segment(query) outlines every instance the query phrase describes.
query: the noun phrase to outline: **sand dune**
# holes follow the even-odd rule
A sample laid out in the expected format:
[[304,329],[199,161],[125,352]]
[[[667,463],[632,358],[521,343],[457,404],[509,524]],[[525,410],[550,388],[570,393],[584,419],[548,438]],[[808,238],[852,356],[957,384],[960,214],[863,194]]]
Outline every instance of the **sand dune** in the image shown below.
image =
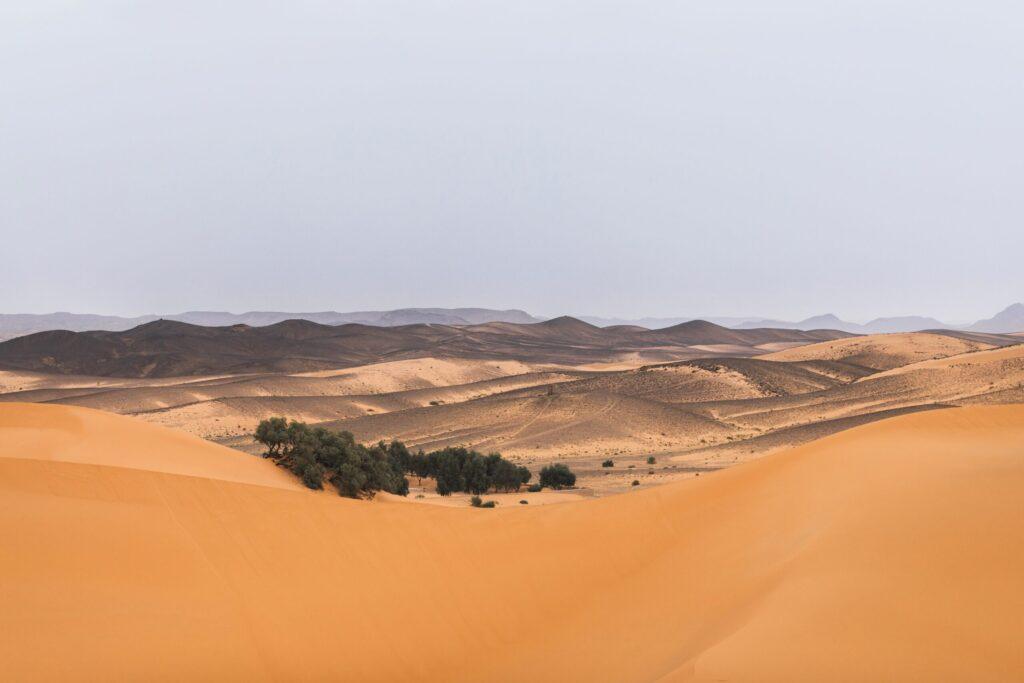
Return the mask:
[[253,467],[253,457],[174,430],[165,429],[111,414],[77,407],[14,403],[6,403],[0,409],[0,458],[22,459],[136,469],[298,490],[295,479],[276,467]]
[[28,388],[0,394],[0,401],[61,403],[142,416],[145,420],[209,438],[251,433],[260,419],[281,414],[309,422],[322,422],[415,407],[468,400],[517,388],[573,379],[582,375],[555,369],[539,371],[533,366],[515,361],[423,358],[296,375],[266,374],[205,378],[180,378],[177,384],[168,379],[145,379],[67,378],[57,375],[27,377],[8,372],[9,383]]
[[[0,560],[3,597],[0,667],[11,680],[496,680],[711,681],[1018,680],[1024,676],[1024,550],[1020,492],[1024,489],[1024,407],[1014,406],[939,410],[873,423],[797,449],[695,480],[592,501],[488,511],[346,500],[330,495],[242,482],[278,474],[268,461],[244,458],[229,476],[209,469],[218,458],[244,457],[190,439],[196,450],[177,474],[166,473],[167,458],[186,438],[120,417],[64,407],[1,405],[0,410],[0,528],[6,548]],[[67,431],[79,430],[86,436],[70,442]],[[42,449],[45,460],[26,457]]]
[[991,344],[984,343],[942,334],[916,332],[911,333],[876,335],[865,337],[854,337],[801,346],[772,353],[761,357],[765,360],[790,361],[824,360],[839,361],[874,370],[885,370],[924,360],[955,355],[992,348]]

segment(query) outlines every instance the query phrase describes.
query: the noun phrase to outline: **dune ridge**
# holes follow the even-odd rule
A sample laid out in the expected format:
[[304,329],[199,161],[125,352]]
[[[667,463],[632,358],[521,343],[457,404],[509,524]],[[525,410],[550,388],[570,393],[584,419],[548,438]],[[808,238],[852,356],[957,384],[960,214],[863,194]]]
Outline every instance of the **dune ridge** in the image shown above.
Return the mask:
[[[163,472],[171,432],[91,410],[6,403],[0,407],[0,532],[6,546],[0,564],[1,615],[0,666],[14,680],[140,679],[155,680],[604,680],[608,681],[1005,680],[1024,677],[1024,550],[1020,492],[1024,486],[1024,406],[983,406],[926,412],[878,422],[702,478],[602,499],[539,508],[476,510],[407,505],[381,498],[371,503],[240,481],[209,471],[206,459],[244,457],[213,445],[175,473]],[[231,476],[257,480],[276,469],[263,459],[247,458]],[[136,454],[128,467],[115,460],[89,462],[108,452]],[[62,420],[79,422],[80,437],[70,443]]]

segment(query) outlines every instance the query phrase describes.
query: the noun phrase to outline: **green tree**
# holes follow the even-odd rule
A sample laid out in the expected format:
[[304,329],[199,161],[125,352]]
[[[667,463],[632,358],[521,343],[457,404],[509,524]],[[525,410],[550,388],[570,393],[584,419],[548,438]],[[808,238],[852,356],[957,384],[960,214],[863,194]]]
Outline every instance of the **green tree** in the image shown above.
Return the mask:
[[254,436],[255,440],[268,448],[264,457],[278,458],[282,450],[288,442],[288,428],[287,421],[282,417],[273,417],[261,421],[257,427]]
[[575,486],[576,476],[565,464],[559,463],[542,468],[540,475],[539,483],[542,487],[546,487],[554,489],[570,488]]

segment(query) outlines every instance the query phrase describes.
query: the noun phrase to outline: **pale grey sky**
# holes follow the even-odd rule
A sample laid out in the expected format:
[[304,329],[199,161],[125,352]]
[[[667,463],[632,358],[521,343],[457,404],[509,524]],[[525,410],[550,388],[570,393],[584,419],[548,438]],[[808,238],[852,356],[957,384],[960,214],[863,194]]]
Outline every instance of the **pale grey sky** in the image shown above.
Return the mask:
[[0,10],[0,312],[71,311],[128,314],[199,309],[348,310],[424,306],[520,307],[539,314],[580,313],[615,315],[757,314],[795,318],[830,310],[850,319],[916,313],[952,320],[981,318],[1024,296],[1024,39],[1024,6],[1017,2],[722,0],[702,2],[413,1],[319,2],[143,2],[8,0]]

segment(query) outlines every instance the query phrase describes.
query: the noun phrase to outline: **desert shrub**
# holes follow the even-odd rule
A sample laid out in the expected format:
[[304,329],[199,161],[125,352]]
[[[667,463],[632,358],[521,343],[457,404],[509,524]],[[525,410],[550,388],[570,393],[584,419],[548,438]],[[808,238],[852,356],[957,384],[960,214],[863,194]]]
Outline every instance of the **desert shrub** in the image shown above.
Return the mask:
[[490,500],[481,504],[479,507],[484,508],[495,508],[497,504],[496,501]]
[[633,480],[631,484],[631,486],[639,486],[640,484],[639,480]]
[[471,497],[470,502],[471,506],[476,507],[481,507],[483,501],[479,495],[475,495]]
[[304,485],[311,489],[320,490],[323,488],[323,476],[326,470],[323,466],[318,463],[308,463],[303,469],[301,475],[301,479]]
[[656,463],[656,458],[653,456],[649,456],[647,459],[647,463],[648,465],[652,465]]
[[557,463],[543,468],[540,473],[539,483],[544,487],[548,487],[554,489],[569,488],[575,486],[576,476],[565,464]]
[[528,492],[535,492],[533,493],[540,492],[543,488],[542,484],[537,483],[537,484],[530,485],[527,489]]
[[519,504],[524,505],[530,504],[529,503],[529,501],[524,499],[523,499],[519,501]]
[[607,459],[603,461],[601,466],[605,468],[609,468],[614,467],[614,460],[610,459]]

